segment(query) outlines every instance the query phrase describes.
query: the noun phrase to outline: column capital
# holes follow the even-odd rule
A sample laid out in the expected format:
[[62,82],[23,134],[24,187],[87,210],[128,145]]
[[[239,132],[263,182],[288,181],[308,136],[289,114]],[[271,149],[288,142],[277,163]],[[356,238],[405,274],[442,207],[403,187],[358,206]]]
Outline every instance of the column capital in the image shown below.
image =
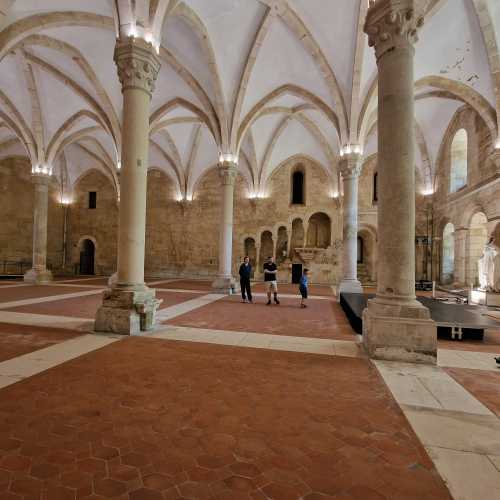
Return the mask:
[[151,98],[155,88],[155,84],[160,68],[160,61],[152,44],[145,41],[140,38],[129,37],[117,40],[114,53],[114,60],[117,66],[118,74],[122,88],[122,92],[127,89],[134,88],[142,90],[146,92]]
[[358,178],[361,172],[362,165],[361,162],[361,158],[362,158],[360,153],[349,153],[342,156],[339,162],[339,168],[343,179]]
[[417,30],[422,26],[424,21],[423,14],[420,7],[420,3],[416,0],[371,0],[365,21],[364,30],[368,37],[369,46],[375,48],[377,60],[384,55],[387,51],[399,48],[404,48],[413,47],[413,45],[418,39]]
[[33,184],[37,185],[48,186],[50,182],[51,176],[50,174],[39,172],[33,172],[31,177]]
[[219,164],[218,170],[221,180],[222,185],[234,185],[237,174],[237,164],[233,162],[224,161]]

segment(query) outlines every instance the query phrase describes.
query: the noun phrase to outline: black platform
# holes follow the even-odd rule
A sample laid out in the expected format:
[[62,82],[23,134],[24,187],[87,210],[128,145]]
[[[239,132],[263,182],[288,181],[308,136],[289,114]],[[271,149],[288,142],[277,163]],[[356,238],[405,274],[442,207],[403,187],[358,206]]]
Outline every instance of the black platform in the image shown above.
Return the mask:
[[[493,320],[485,316],[484,313],[493,309],[483,306],[476,306],[444,302],[425,297],[417,297],[417,300],[429,309],[432,319],[436,322],[438,329],[438,336],[465,338],[482,339],[484,334],[484,329],[491,328],[500,328],[500,323]],[[344,311],[352,327],[358,334],[362,334],[362,314],[367,305],[368,300],[376,296],[373,294],[340,293],[340,304]]]

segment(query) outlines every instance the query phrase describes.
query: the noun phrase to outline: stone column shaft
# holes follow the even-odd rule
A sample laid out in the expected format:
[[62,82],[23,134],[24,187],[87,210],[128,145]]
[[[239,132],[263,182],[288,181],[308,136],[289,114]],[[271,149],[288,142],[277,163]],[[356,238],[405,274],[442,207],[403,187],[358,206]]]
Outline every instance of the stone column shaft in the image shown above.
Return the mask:
[[432,363],[436,363],[437,347],[436,328],[427,309],[415,298],[415,172],[414,105],[414,43],[417,38],[417,28],[423,24],[423,18],[418,10],[420,3],[416,0],[378,0],[370,5],[366,19],[365,30],[369,37],[369,45],[375,47],[378,70],[378,250],[377,297],[370,301],[363,314],[363,339],[369,355],[376,358]]
[[340,163],[340,169],[342,174],[344,191],[343,216],[343,278],[340,284],[339,289],[340,293],[362,293],[362,287],[357,278],[357,247],[358,225],[358,182],[361,169],[359,154],[348,154],[343,157]]
[[155,299],[155,291],[145,287],[144,280],[145,232],[146,218],[147,171],[148,167],[150,103],[160,65],[152,45],[139,38],[130,38],[117,40],[114,57],[122,87],[123,101],[123,125],[120,182],[120,198],[118,244],[118,267],[116,281],[112,280],[112,288],[105,293],[102,307],[97,312],[95,327],[97,331],[108,331],[124,334],[136,334],[143,330],[150,330],[154,325],[155,312],[160,302]]
[[32,268],[24,275],[24,281],[37,284],[42,284],[52,281],[52,276],[46,267],[47,253],[48,203],[48,192],[50,181],[50,176],[46,174],[40,174],[34,173],[32,179],[34,185],[33,222],[33,245]]
[[211,287],[222,293],[233,293],[237,288],[237,284],[232,275],[232,251],[233,229],[234,188],[237,171],[237,164],[233,162],[223,161],[219,168],[219,172],[221,181],[222,197],[222,203],[221,222],[219,240],[219,272]]

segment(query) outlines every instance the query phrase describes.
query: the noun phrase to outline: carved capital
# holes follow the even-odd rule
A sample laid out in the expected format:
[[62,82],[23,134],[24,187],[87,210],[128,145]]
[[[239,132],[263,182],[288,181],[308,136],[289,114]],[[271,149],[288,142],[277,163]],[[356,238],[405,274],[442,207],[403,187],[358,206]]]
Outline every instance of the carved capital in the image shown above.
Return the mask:
[[413,47],[414,43],[418,40],[417,30],[422,26],[424,21],[423,14],[420,9],[421,2],[414,0],[375,0],[370,6],[367,13],[364,30],[368,37],[369,47],[375,47],[376,59],[380,59],[387,51],[399,48],[404,48]]
[[33,184],[37,186],[41,186],[48,187],[50,183],[51,174],[48,174],[40,172],[34,172],[31,177]]
[[234,185],[237,174],[237,165],[232,162],[221,162],[219,168],[219,173],[221,180],[221,185]]
[[339,168],[343,179],[347,179],[356,178],[360,176],[361,170],[361,155],[357,153],[344,154],[341,158],[339,164]]
[[115,47],[114,58],[117,67],[119,79],[122,85],[122,91],[131,88],[136,88],[144,91],[151,97],[154,90],[156,81],[160,67],[160,61],[156,54],[153,45],[139,38],[128,37],[128,38],[118,40]]

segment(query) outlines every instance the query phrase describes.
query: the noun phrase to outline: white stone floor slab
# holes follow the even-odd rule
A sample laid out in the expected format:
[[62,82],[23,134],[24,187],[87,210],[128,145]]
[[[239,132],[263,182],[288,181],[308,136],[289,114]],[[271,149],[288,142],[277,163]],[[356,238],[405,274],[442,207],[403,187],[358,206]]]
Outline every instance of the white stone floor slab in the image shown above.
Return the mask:
[[[474,500],[491,499],[500,500],[500,423],[500,419],[450,376],[439,366],[433,366],[381,361],[373,361],[394,396],[419,439],[426,448],[437,469],[447,484],[455,500]],[[462,361],[469,367],[476,357],[465,356]],[[446,363],[447,352],[441,357],[441,361]]]
[[458,411],[483,415],[492,415],[491,411],[476,399],[440,367],[375,360],[374,362],[389,388],[398,402],[403,405],[411,405],[436,409]]
[[0,363],[0,387],[5,387],[25,378],[32,376],[58,365],[87,353],[103,347],[120,339],[120,336],[108,336],[87,334],[82,336],[41,349]]
[[357,342],[336,340],[274,335],[257,333],[206,329],[176,326],[169,326],[164,328],[160,327],[154,332],[146,336],[161,339],[220,344],[224,345],[289,351],[336,356],[355,357],[365,357],[362,347]]
[[71,329],[82,331],[93,331],[94,319],[90,318],[82,318],[59,316],[36,314],[4,311],[0,311],[0,322],[32,326]]
[[35,304],[50,302],[61,300],[93,295],[102,294],[102,289],[95,289],[93,290],[83,291],[72,293],[42,297],[26,299],[8,302],[0,303],[0,309],[5,309]]
[[444,367],[451,367],[484,370],[498,371],[498,366],[493,358],[496,356],[500,356],[500,348],[492,345],[492,353],[496,350],[496,354],[480,352],[454,350],[438,349],[438,365]]
[[30,286],[30,284],[26,283],[12,283],[14,284],[6,285],[0,285],[1,288],[0,289],[12,288]]
[[165,321],[176,317],[209,304],[216,301],[226,297],[226,295],[220,294],[206,294],[206,295],[178,304],[165,308],[159,311],[156,316],[158,321]]

